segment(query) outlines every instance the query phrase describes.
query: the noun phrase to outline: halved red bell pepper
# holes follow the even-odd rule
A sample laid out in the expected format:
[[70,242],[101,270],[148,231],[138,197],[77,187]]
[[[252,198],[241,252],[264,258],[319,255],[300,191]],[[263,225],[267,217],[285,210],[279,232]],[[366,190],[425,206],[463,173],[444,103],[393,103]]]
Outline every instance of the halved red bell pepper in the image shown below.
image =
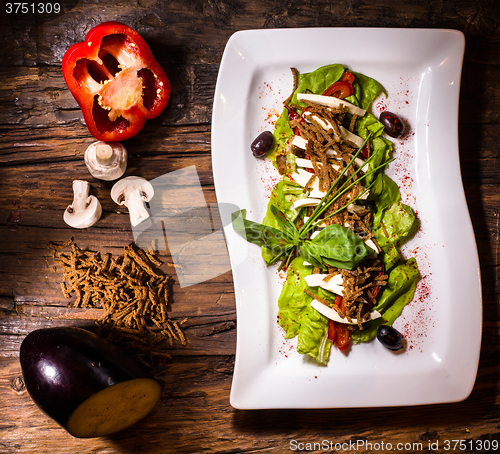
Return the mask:
[[140,131],[147,120],[157,117],[165,108],[170,96],[171,86],[166,74],[154,58],[149,47],[139,33],[122,23],[110,21],[96,26],[89,31],[84,42],[72,45],[64,55],[62,63],[63,74],[68,87],[80,106],[88,129],[95,138],[102,141],[119,141],[132,137]]

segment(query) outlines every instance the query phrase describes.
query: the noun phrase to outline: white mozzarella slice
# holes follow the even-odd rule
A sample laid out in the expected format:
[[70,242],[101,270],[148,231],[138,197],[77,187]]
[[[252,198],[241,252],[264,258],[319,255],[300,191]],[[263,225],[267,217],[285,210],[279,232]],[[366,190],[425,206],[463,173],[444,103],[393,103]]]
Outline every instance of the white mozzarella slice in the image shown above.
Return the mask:
[[303,158],[299,158],[297,157],[295,161],[297,166],[307,168],[313,169],[313,165],[311,160]]
[[315,238],[321,231],[322,230],[317,230],[313,232],[310,237],[311,240]]
[[[305,187],[309,180],[313,174],[301,168],[297,168],[297,172],[295,172],[290,175],[293,180],[298,184]],[[318,178],[315,178],[310,186],[309,185],[310,191],[309,196],[312,198],[321,198],[327,193],[324,191],[319,191],[319,183]]]
[[365,116],[366,110],[360,108],[342,99],[337,98],[329,96],[325,96],[307,93],[297,93],[297,101],[309,102],[326,106],[331,107],[336,109],[343,105],[349,113],[358,115],[359,116]]
[[[353,324],[353,325],[358,323],[357,319],[353,318],[349,320],[346,318],[341,318],[335,310],[330,308],[318,301],[313,299],[311,303],[311,306],[323,315],[330,319],[341,323],[348,324]],[[370,317],[367,321],[376,319],[382,316],[378,311],[373,311],[370,313]]]
[[374,242],[370,239],[364,241],[366,245],[375,251],[369,258],[373,258],[372,259],[376,258],[378,254],[378,250]]
[[292,141],[292,145],[305,150],[306,149],[307,143],[308,141],[302,137],[298,135],[295,135]]
[[307,111],[303,113],[303,118],[307,121],[311,123],[313,123],[309,120],[312,118],[326,131],[332,129],[335,135],[335,131],[332,124],[327,120],[319,117],[319,116]]
[[358,148],[362,146],[364,142],[364,139],[354,134],[342,126],[338,126],[341,133],[341,138],[349,141],[356,145]]
[[370,192],[371,191],[367,190],[363,193],[362,194],[358,199],[361,200],[367,200],[370,194]]
[[[323,191],[319,190],[319,187],[315,187],[313,186],[309,195],[313,198],[322,198],[326,195],[326,191]],[[319,186],[318,184],[317,186]]]
[[302,208],[300,207],[318,206],[321,201],[320,199],[314,198],[306,198],[304,199],[299,199],[293,202],[293,205],[295,209]]
[[[358,157],[356,157],[354,163],[359,167],[361,167],[361,170],[366,173],[369,169],[369,164],[365,164],[367,163],[362,159]],[[352,159],[354,155],[350,154],[349,155]]]
[[[310,169],[314,169],[313,165],[311,160],[303,158],[296,158],[295,162],[297,166]],[[339,165],[334,162],[330,162],[330,163],[335,170],[340,170],[340,165]],[[321,163],[317,163],[319,164],[317,165],[321,167]]]
[[304,170],[299,168],[298,170],[297,168],[297,172],[292,173],[290,176],[296,183],[304,187],[307,183],[313,174]]
[[347,206],[347,210],[352,213],[357,213],[362,211],[366,209],[363,206],[355,204],[356,203],[352,203]]
[[341,274],[336,275],[327,281],[324,279],[329,275],[323,274],[312,274],[304,278],[308,286],[313,287],[319,286],[338,295],[342,295],[344,288],[342,284],[343,283],[343,279]]
[[369,239],[365,241],[364,241],[366,245],[372,249],[376,252],[378,251],[378,250],[374,242],[370,239]]

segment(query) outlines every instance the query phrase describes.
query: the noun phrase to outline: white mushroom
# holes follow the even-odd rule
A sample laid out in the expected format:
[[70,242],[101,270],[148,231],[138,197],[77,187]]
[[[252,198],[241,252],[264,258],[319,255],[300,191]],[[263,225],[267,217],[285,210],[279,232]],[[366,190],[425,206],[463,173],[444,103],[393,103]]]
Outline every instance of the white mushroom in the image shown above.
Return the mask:
[[74,228],[86,228],[92,226],[100,219],[102,212],[102,208],[98,199],[94,196],[89,196],[90,185],[87,181],[77,180],[73,180],[73,188],[74,196],[73,203],[66,208],[63,218],[68,225]]
[[120,178],[126,171],[128,154],[124,146],[118,142],[103,142],[99,141],[91,144],[87,149],[84,156],[85,162],[91,175],[99,179],[110,181]]
[[152,185],[144,178],[133,176],[129,176],[117,182],[112,188],[111,193],[111,197],[117,204],[127,206],[129,210],[130,220],[132,227],[137,225],[149,217],[149,213],[145,205],[154,195],[154,190]]

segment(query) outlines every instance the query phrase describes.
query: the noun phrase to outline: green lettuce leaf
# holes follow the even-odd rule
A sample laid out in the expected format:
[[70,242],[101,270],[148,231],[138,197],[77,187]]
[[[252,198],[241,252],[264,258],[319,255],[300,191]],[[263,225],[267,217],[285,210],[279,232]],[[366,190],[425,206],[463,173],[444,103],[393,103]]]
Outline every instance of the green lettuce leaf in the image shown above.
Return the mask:
[[278,317],[280,326],[284,329],[286,338],[293,338],[298,334],[299,328],[305,316],[309,312],[310,304],[312,298],[303,291],[308,288],[304,278],[312,273],[312,267],[304,264],[304,259],[301,257],[296,257],[289,265],[285,282],[278,300]]
[[312,273],[312,267],[304,264],[304,259],[298,256],[291,263],[287,271],[287,276],[278,301],[278,317],[280,326],[285,330],[285,338],[292,338],[297,336],[297,351],[302,354],[306,354],[312,357],[320,364],[327,364],[329,356],[331,344],[327,336],[329,320],[309,305],[313,298],[303,291],[308,288],[304,278]]
[[288,178],[285,177],[277,183],[271,192],[270,199],[268,203],[267,210],[262,222],[265,225],[272,227],[279,228],[278,222],[274,214],[272,213],[271,206],[275,206],[279,210],[293,223],[299,214],[300,210],[294,208],[293,203],[297,200],[307,198],[307,194],[303,192],[303,188],[299,185]]
[[274,163],[272,164],[276,166],[276,156],[280,154],[285,154],[285,146],[288,139],[293,133],[293,131],[290,127],[289,124],[288,110],[284,108],[279,118],[277,119],[273,133],[274,140],[272,146],[267,153],[267,157]]
[[[278,229],[281,227],[273,212],[271,207],[274,206],[280,211],[292,222],[296,219],[300,211],[293,207],[293,202],[296,200],[306,198],[308,195],[303,192],[303,188],[285,176],[280,182],[278,182],[272,190],[266,213],[263,219],[262,224]],[[263,258],[267,264],[271,263],[274,259],[274,255],[270,249],[264,246],[261,252]]]
[[[377,236],[377,240],[382,240],[382,235],[390,244],[396,244],[406,240],[411,232],[416,219],[416,217],[411,207],[401,202],[392,204],[389,208],[385,210],[380,221],[384,224],[385,230],[383,234],[379,229],[379,236]],[[388,236],[384,233],[387,232]]]
[[374,201],[376,205],[376,210],[373,217],[373,226],[378,228],[380,225],[381,218],[385,210],[394,204],[400,201],[401,197],[398,185],[389,177],[384,173],[380,173],[375,179],[370,189],[370,194],[369,199]]
[[[379,82],[372,78],[360,73],[352,72],[355,77],[355,81],[353,85],[354,92],[353,95],[359,103],[358,106],[366,110],[368,110],[375,99],[383,92],[387,97],[387,94],[383,86]],[[350,103],[349,98],[346,98]]]
[[413,231],[416,221],[416,217],[411,208],[401,202],[396,202],[387,209],[382,212],[381,221],[384,224],[385,230],[381,226],[376,226],[375,233],[377,241],[383,252],[382,260],[386,270],[390,269],[400,260],[400,254],[398,249],[398,245],[407,240],[410,235]]
[[307,311],[307,316],[303,318],[302,322],[299,329],[297,343],[297,351],[301,354],[306,354],[312,357],[320,364],[327,365],[332,344],[328,337],[328,319],[313,308],[310,305]]

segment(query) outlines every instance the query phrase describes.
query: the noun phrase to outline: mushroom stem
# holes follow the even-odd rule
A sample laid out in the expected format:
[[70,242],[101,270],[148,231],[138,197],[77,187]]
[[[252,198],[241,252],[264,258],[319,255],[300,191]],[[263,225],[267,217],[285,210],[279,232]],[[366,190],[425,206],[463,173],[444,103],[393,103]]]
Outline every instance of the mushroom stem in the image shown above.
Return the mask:
[[80,180],[74,180],[73,185],[74,199],[72,204],[72,208],[74,212],[83,212],[87,207],[89,203],[88,201],[90,190],[90,183],[86,181]]
[[130,221],[133,228],[149,217],[149,212],[145,205],[154,195],[154,188],[147,180],[141,177],[133,176],[129,176],[115,183],[111,191],[111,197],[117,204],[127,206],[129,210]]
[[99,142],[96,146],[96,160],[99,164],[104,165],[108,165],[112,162],[113,158],[113,148],[108,144],[104,142]]
[[90,188],[90,183],[83,180],[74,180],[72,185],[73,189],[73,203],[66,208],[63,218],[65,222],[70,226],[76,228],[86,228],[95,224],[99,219],[102,213],[102,208],[98,199],[94,196],[89,196]]
[[146,207],[144,197],[142,191],[138,190],[130,193],[127,200],[127,208],[128,206],[132,226],[136,226],[149,217],[149,212]]
[[91,144],[85,152],[84,158],[88,169],[92,176],[99,179],[110,181],[120,178],[124,173],[126,169],[128,155],[126,150],[122,144],[118,142],[103,142],[99,141]]

